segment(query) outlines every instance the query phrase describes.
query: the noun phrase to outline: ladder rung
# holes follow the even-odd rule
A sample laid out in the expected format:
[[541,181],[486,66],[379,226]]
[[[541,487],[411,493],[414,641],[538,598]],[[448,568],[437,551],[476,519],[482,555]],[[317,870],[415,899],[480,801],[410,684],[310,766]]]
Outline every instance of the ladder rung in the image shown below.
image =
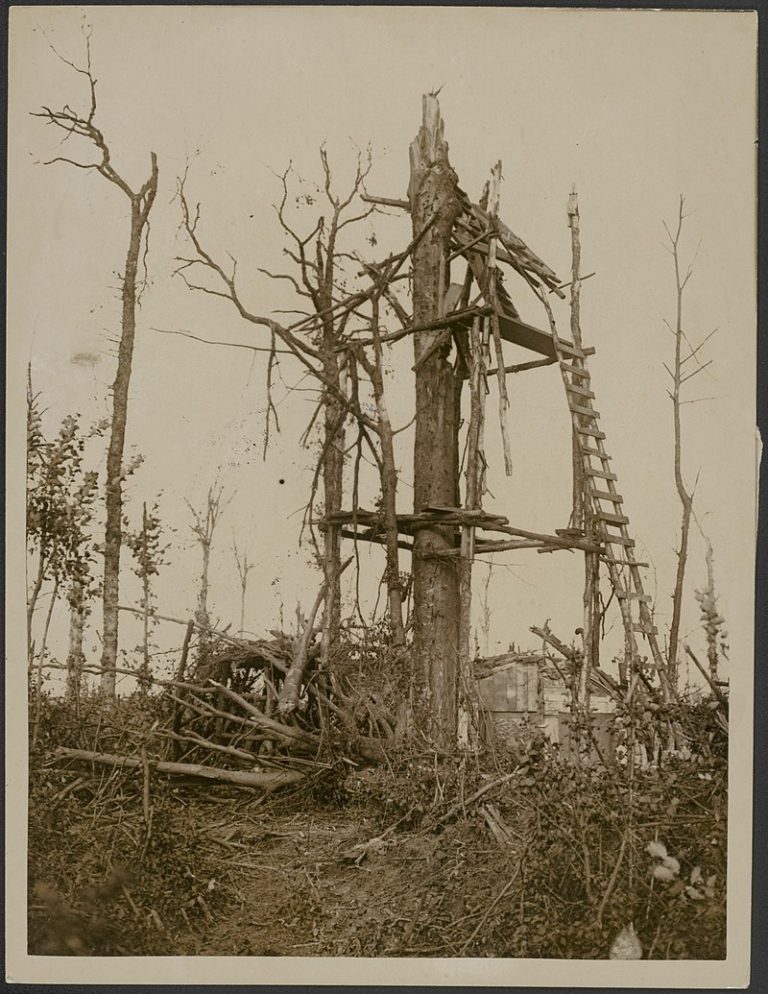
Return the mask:
[[641,623],[634,623],[632,627],[633,631],[641,633],[648,635],[654,635],[658,634],[658,630],[655,626],[650,628],[647,627]]
[[[603,539],[606,544],[619,545],[630,547],[634,547],[635,544],[635,540],[630,538],[626,538],[622,536],[618,536],[607,533],[603,536]],[[628,565],[634,565],[633,563]]]
[[585,347],[580,350],[571,344],[566,343],[562,340],[559,340],[558,345],[562,353],[570,357],[581,359],[595,355],[596,351],[595,347]]
[[560,367],[563,371],[583,377],[589,378],[590,374],[586,367],[579,367],[563,362],[560,363]]
[[629,591],[622,589],[616,589],[617,598],[638,601],[644,603],[652,603],[652,599],[651,595],[644,594],[640,594],[634,591]]
[[623,496],[617,494],[613,494],[607,491],[595,490],[590,492],[593,499],[610,501],[616,504],[623,503]]
[[588,417],[595,418],[595,419],[600,417],[599,412],[586,407],[573,403],[569,405],[571,413],[579,414]]
[[582,454],[586,455],[597,456],[607,458],[611,457],[597,448],[592,446],[582,445],[581,450]]
[[596,515],[599,519],[607,523],[618,525],[625,525],[629,523],[629,518],[622,515],[605,512],[601,510]]
[[620,559],[605,555],[603,555],[599,558],[604,562],[611,565],[648,568],[650,563],[631,561],[624,559]]
[[578,433],[582,435],[589,436],[602,440],[606,439],[606,434],[591,426],[579,425],[577,429]]
[[594,469],[590,467],[586,467],[584,470],[585,475],[592,477],[596,477],[607,480],[614,481],[618,479],[616,474],[611,473],[601,470]]
[[595,399],[595,394],[591,390],[574,384],[568,384],[567,389],[569,393],[584,397],[590,399]]

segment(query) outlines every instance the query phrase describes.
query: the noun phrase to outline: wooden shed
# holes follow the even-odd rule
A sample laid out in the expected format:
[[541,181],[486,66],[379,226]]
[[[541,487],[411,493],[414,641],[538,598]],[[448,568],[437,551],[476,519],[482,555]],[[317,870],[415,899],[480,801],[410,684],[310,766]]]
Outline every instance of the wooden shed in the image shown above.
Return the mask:
[[[484,734],[495,738],[496,742],[512,741],[519,736],[522,726],[543,731],[550,741],[559,745],[568,754],[572,752],[570,694],[562,675],[543,654],[535,652],[510,652],[502,655],[474,661],[475,674],[484,720]],[[593,731],[599,751],[605,755],[612,754],[615,745],[612,724],[614,703],[601,686],[593,685],[591,692],[591,709],[593,720]]]

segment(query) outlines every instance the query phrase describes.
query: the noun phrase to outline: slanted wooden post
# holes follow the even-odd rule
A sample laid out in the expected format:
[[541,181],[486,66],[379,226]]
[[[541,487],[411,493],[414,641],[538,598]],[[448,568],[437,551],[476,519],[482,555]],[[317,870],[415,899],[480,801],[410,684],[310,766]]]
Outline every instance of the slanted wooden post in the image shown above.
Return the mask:
[[493,309],[490,318],[490,329],[493,336],[497,367],[497,383],[499,394],[499,417],[506,476],[512,477],[513,469],[508,419],[509,413],[509,400],[506,383],[505,366],[499,320],[499,305],[497,293],[497,270],[496,266],[497,252],[496,230],[498,226],[498,218],[502,164],[499,160],[492,169],[488,203],[488,211],[493,229],[488,239],[489,246],[487,261],[487,285],[484,289],[486,294],[486,299]]
[[[414,657],[412,681],[413,702],[419,724],[439,748],[452,749],[456,741],[457,715],[457,660],[459,652],[459,571],[450,558],[428,556],[452,548],[453,528],[435,525],[419,530],[414,543],[413,571],[414,593]],[[413,252],[413,324],[427,324],[444,315],[444,296],[450,281],[448,259],[453,226],[461,210],[456,175],[449,162],[443,122],[435,94],[423,96],[423,118],[420,130],[410,147],[410,177],[408,197],[415,236],[431,225]],[[414,333],[416,405],[414,456],[414,508],[416,513],[431,505],[454,506],[458,482],[458,425],[456,416],[454,371],[448,357],[451,347],[450,336],[438,348],[433,348],[445,329],[435,328]]]
[[[478,727],[477,690],[473,674],[471,655],[471,587],[475,540],[475,527],[467,522],[462,529],[460,569],[460,609],[459,700],[459,744],[466,746],[475,743]],[[484,411],[486,388],[486,349],[483,318],[475,317],[471,328],[469,342],[470,364],[469,376],[470,388],[470,413],[467,439],[465,505],[466,510],[475,510],[481,507],[483,492],[483,463]]]

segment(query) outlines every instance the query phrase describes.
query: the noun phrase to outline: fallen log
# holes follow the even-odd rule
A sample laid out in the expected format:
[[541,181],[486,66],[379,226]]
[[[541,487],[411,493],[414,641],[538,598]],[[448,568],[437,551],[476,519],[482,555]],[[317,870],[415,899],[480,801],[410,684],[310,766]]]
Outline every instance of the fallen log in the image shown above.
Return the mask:
[[[297,771],[269,772],[254,772],[230,770],[194,764],[149,760],[148,764],[155,772],[181,776],[190,776],[247,787],[259,788],[270,791],[305,779],[305,774]],[[143,765],[142,760],[138,758],[59,747],[54,754],[58,757],[100,764],[117,768],[141,769]]]

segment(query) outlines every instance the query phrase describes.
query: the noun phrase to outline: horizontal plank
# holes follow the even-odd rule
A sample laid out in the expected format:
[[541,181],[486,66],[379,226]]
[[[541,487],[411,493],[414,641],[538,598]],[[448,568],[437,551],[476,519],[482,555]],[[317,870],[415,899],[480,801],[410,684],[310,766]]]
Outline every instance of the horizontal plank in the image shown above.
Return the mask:
[[571,383],[567,384],[567,390],[569,394],[573,394],[590,399],[595,399],[595,393],[584,387]]
[[[365,532],[356,531],[353,529],[341,527],[340,532],[340,537],[346,539],[367,542],[380,545],[385,545],[387,540],[384,532],[375,532],[368,530]],[[413,553],[414,545],[398,538],[397,546],[402,549]]]
[[588,425],[580,425],[577,429],[579,434],[596,438],[602,440],[606,439],[606,435],[598,429]]
[[616,590],[616,594],[619,599],[630,600],[648,604],[652,603],[652,599],[651,595],[644,594],[640,594],[634,591],[622,590]]
[[[551,333],[523,322],[519,317],[501,311],[498,315],[500,336],[503,340],[527,349],[557,361],[558,354],[553,337]],[[594,354],[595,348],[586,348],[579,350],[569,342],[561,339],[558,343],[559,353],[570,357],[581,358]]]
[[629,518],[622,515],[606,512],[601,510],[596,515],[600,520],[609,524],[620,525],[625,525],[629,523]]
[[613,494],[607,491],[597,490],[592,490],[591,495],[593,499],[610,501],[616,504],[623,503],[624,498],[619,494]]
[[600,559],[607,564],[623,567],[627,566],[632,567],[648,568],[650,563],[631,560],[621,559],[601,554]]
[[618,479],[616,474],[611,473],[601,470],[594,469],[590,467],[586,467],[584,470],[585,475],[612,481],[616,481]]
[[585,367],[579,367],[568,363],[564,361],[560,361],[560,368],[564,371],[581,377],[588,378],[590,377],[590,371]]
[[[555,344],[551,333],[535,327],[509,314],[502,312],[498,315],[499,325],[499,332],[503,340],[550,358],[557,359]],[[566,351],[564,342],[562,350]],[[570,343],[566,343],[572,349]]]
[[568,405],[572,413],[596,419],[600,417],[600,413],[598,411],[573,403]]
[[636,543],[634,539],[622,536],[614,535],[606,532],[603,536],[603,539],[606,544],[626,546],[627,547],[634,547]]
[[581,451],[583,455],[597,456],[606,459],[610,459],[611,457],[600,449],[592,446],[582,445],[581,447]]

